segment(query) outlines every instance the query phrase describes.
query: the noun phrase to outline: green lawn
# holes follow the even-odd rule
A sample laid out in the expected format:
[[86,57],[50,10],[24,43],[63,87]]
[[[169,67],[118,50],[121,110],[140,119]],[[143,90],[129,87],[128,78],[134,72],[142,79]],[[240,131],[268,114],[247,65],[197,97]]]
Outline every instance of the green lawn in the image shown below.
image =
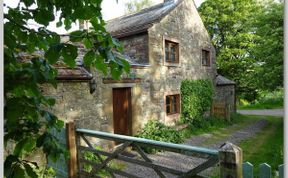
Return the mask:
[[255,101],[249,102],[244,99],[239,98],[241,99],[239,101],[237,104],[237,109],[272,109],[283,108],[284,100],[284,90],[282,89],[278,89],[276,90],[271,92],[267,91],[261,91],[258,97]]
[[283,142],[284,142],[283,122],[283,118],[279,117],[276,117],[258,116],[259,118],[261,117],[267,119],[269,122],[262,131],[257,134],[254,138],[244,141],[239,145],[242,149],[244,154],[243,159],[244,161],[248,161],[254,165],[254,169],[255,173],[257,173],[259,164],[266,162],[267,163],[272,167],[273,173],[278,167],[278,165],[283,164],[283,159],[284,155],[283,152],[284,146]]
[[269,103],[261,103],[251,104],[239,106],[237,106],[237,109],[253,110],[256,109],[278,109],[283,108],[283,102],[271,102]]

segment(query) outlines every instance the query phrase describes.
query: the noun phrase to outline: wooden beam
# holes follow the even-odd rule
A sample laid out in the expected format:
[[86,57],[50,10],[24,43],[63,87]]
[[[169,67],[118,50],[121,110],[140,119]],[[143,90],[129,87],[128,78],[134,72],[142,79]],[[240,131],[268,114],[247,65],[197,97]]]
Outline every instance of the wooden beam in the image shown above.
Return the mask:
[[217,164],[219,160],[217,159],[219,158],[213,157],[209,159],[203,163],[194,168],[186,173],[180,176],[180,178],[192,177],[195,176],[202,171],[208,168],[213,166],[213,165]]
[[68,122],[70,123],[66,123],[66,135],[67,139],[66,140],[67,144],[67,148],[69,152],[70,156],[69,160],[68,161],[68,174],[69,178],[77,178],[77,156],[76,137],[75,126],[74,122]]
[[[130,158],[126,156],[122,156],[120,153],[115,159],[130,163],[139,165],[145,167],[152,168],[156,168],[162,171],[177,175],[180,175],[186,173],[181,171],[180,171],[166,167],[152,163],[146,162],[142,160]],[[101,155],[107,156],[111,156],[113,154],[111,153],[102,151],[94,149],[87,147],[80,146],[79,149],[79,150],[83,151],[87,151],[100,154]]]
[[133,78],[135,79],[129,78],[124,78],[120,80],[115,80],[111,78],[103,78],[102,80],[104,84],[119,83],[139,83],[141,82],[141,78]]
[[[146,162],[152,163],[152,162],[146,155],[138,145],[135,145],[136,150]],[[165,178],[166,177],[161,171],[156,168],[158,167],[153,167],[153,169],[157,174],[160,178]]]

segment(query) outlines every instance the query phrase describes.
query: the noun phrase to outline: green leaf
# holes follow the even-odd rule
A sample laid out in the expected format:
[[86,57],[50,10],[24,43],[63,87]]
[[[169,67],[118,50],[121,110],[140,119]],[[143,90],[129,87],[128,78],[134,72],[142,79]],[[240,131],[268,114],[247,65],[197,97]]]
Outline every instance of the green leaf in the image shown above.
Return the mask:
[[89,49],[89,48],[93,47],[93,45],[92,41],[88,38],[84,38],[83,42],[85,46],[85,47]]
[[120,58],[123,68],[126,73],[129,73],[130,71],[130,65],[128,61],[124,59],[122,59]]
[[11,176],[13,170],[12,169],[12,165],[16,162],[18,162],[18,158],[16,156],[12,155],[8,155],[5,160],[4,165],[4,173],[5,177],[10,177],[10,174]]
[[30,152],[34,149],[36,144],[36,140],[32,138],[25,138],[23,139],[17,143],[17,144],[14,150],[13,154],[18,157],[22,155],[24,152],[24,151],[29,153]]
[[71,29],[72,20],[69,18],[65,18],[64,21],[65,29],[67,30]]
[[49,22],[54,21],[55,17],[54,16],[53,11],[51,11],[43,9],[38,9],[34,11],[33,10],[34,19],[37,23],[42,24],[45,26],[48,26],[49,24]]
[[14,167],[15,167],[14,170],[13,178],[26,178],[26,175],[24,170],[21,166],[20,164],[15,164]]
[[34,170],[32,166],[31,168],[31,165],[27,163],[24,163],[25,171],[30,178],[37,178],[38,176],[36,172]]
[[83,37],[83,34],[87,33],[86,32],[82,30],[78,30],[73,32],[72,31],[69,35],[70,39],[70,41],[74,42],[78,42],[82,41]]
[[90,50],[90,51],[86,53],[83,59],[84,61],[85,66],[90,66],[93,61],[94,61],[96,56],[95,55],[94,51],[92,50]]
[[90,8],[86,7],[87,8],[83,7],[79,7],[75,9],[73,16],[76,18],[77,18],[81,20],[86,20],[91,18],[92,16],[93,18],[93,12],[91,12]]
[[97,55],[97,59],[94,64],[94,65],[96,68],[97,69],[103,72],[104,75],[107,75],[108,71],[107,64],[104,63],[104,60],[101,56]]
[[43,134],[37,138],[36,145],[38,147],[44,146],[43,145],[45,140],[47,136],[47,133],[45,133]]
[[63,60],[67,65],[71,67],[75,67],[76,64],[75,59],[76,59],[78,55],[78,51],[76,46],[69,44],[65,44],[65,45],[62,49],[61,53],[64,59]]
[[25,6],[29,7],[30,6],[34,3],[34,0],[21,0],[21,2],[24,2]]
[[53,98],[46,98],[46,102],[49,104],[47,105],[54,106],[56,102],[57,101]]
[[33,152],[31,151],[34,150],[36,145],[36,140],[34,138],[31,138],[27,139],[23,147],[23,150],[27,153]]
[[61,27],[63,24],[64,23],[60,20],[56,23],[56,27]]
[[52,45],[45,54],[46,55],[44,55],[47,60],[48,60],[50,64],[55,64],[58,60],[60,56],[60,52],[63,47],[63,45],[61,44],[57,45]]

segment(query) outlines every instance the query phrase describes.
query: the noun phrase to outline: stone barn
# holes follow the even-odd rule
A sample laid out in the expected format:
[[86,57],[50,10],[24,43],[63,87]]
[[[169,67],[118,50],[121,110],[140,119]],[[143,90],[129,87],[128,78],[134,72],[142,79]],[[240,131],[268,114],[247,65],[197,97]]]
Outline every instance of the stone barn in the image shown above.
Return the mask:
[[229,115],[236,112],[236,102],[235,87],[236,83],[233,81],[228,79],[221,75],[217,75],[216,78],[215,96],[214,101],[214,105],[224,105],[229,113]]
[[181,104],[180,85],[182,80],[210,79],[215,84],[216,73],[215,50],[211,43],[209,35],[202,22],[193,0],[179,0],[174,2],[173,0],[166,1],[156,5],[142,10],[136,13],[124,16],[108,21],[106,29],[124,45],[124,55],[131,64],[131,73],[128,75],[123,75],[121,80],[113,80],[110,76],[105,76],[93,69],[89,70],[85,70],[81,63],[82,54],[80,52],[86,49],[79,49],[80,55],[78,56],[79,62],[76,71],[60,68],[59,84],[57,89],[49,87],[43,87],[43,91],[48,95],[56,96],[57,102],[54,108],[55,114],[65,121],[76,121],[77,126],[84,128],[98,130],[127,135],[134,135],[149,119],[157,119],[168,125],[173,125],[179,120],[181,112]]

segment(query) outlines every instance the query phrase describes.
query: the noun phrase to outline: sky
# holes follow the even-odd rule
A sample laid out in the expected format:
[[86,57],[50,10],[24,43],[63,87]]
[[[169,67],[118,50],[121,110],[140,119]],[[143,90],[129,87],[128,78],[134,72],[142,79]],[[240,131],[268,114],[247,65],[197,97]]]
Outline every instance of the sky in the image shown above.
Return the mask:
[[[103,0],[102,5],[102,14],[104,19],[107,20],[111,19],[124,15],[125,11],[125,5],[124,5],[128,0],[118,0],[118,4],[116,0]],[[64,34],[68,32],[63,28],[65,27],[56,28],[56,22],[51,22],[47,28],[52,31],[54,31],[60,34]],[[3,3],[11,7],[16,7],[19,1],[20,0],[4,0]],[[36,22],[31,21],[29,22],[28,22],[30,27],[39,28],[37,27],[41,27],[35,23]],[[74,24],[70,30],[69,29],[70,32],[78,29],[79,27],[79,25],[78,24]],[[194,0],[197,7],[201,5],[201,3],[205,1],[206,0]],[[162,1],[164,0],[152,0],[155,4],[164,2]],[[4,13],[5,11],[5,6],[4,8]]]

